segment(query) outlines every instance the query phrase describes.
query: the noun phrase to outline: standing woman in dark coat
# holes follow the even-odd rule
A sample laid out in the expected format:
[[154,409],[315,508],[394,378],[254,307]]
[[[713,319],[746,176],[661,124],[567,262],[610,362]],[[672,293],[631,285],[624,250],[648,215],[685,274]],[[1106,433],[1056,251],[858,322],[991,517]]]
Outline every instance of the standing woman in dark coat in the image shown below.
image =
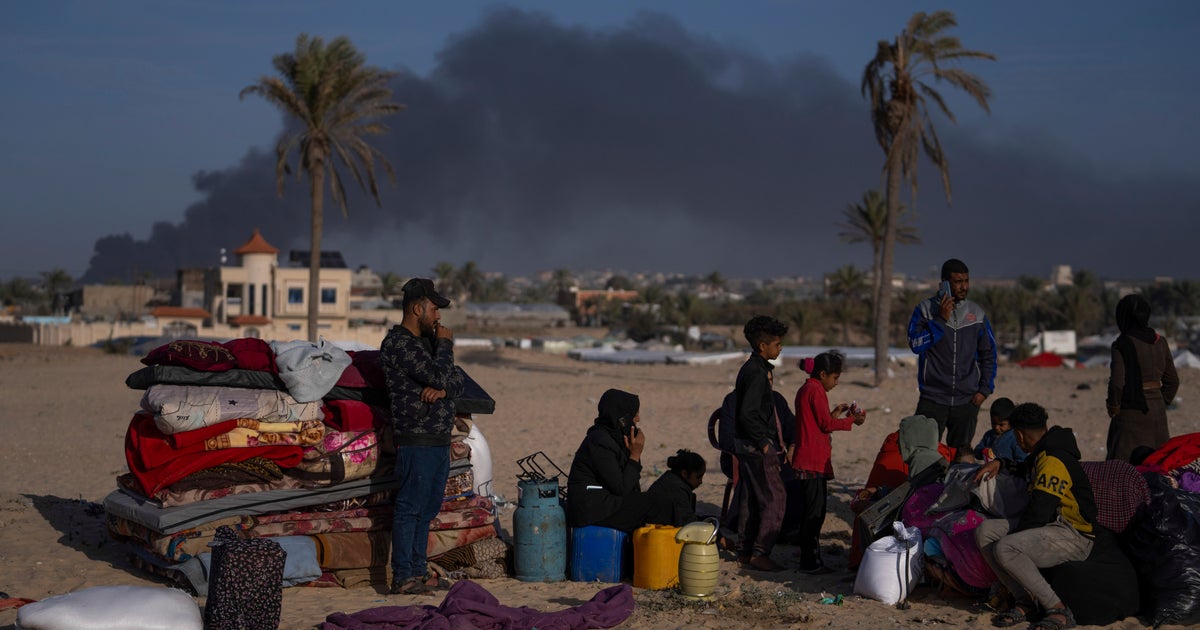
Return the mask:
[[1128,460],[1132,451],[1140,445],[1157,449],[1170,438],[1167,422],[1166,407],[1175,398],[1179,385],[1179,379],[1167,341],[1149,327],[1150,305],[1142,296],[1130,294],[1122,298],[1116,308],[1115,318],[1121,334],[1113,344],[1106,406],[1111,419],[1107,440],[1107,459]]
[[641,492],[640,484],[641,466],[640,461],[646,438],[636,425],[640,422],[640,403],[637,395],[610,388],[602,396],[598,404],[598,415],[575,454],[568,477],[567,520],[570,527],[597,525],[629,532],[643,525],[650,503]]

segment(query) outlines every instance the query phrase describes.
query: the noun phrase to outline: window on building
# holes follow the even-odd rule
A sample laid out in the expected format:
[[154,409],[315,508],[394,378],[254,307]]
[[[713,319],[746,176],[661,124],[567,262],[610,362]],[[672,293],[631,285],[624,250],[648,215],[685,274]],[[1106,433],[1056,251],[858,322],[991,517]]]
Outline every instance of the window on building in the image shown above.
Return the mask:
[[289,288],[288,291],[287,298],[289,304],[294,305],[302,304],[304,300],[304,292],[302,288]]
[[337,292],[336,288],[321,288],[321,304],[335,304],[337,301]]

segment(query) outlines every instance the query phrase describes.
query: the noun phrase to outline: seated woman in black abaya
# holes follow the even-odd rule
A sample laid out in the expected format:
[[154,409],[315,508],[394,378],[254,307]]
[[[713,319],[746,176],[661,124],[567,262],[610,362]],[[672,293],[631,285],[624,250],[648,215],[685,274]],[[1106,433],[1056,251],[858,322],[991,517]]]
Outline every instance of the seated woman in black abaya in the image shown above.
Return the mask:
[[644,433],[638,428],[640,403],[636,395],[616,389],[608,389],[598,402],[598,415],[576,452],[568,475],[567,521],[568,527],[601,526],[629,532],[645,524],[651,501],[648,495],[641,493],[640,480],[642,467],[640,461],[646,439]]

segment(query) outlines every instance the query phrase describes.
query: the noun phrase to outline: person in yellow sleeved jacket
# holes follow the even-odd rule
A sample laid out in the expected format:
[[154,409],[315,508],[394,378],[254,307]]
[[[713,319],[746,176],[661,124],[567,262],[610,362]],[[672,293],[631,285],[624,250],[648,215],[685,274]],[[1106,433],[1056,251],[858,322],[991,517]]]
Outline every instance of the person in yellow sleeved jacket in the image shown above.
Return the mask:
[[999,628],[1024,624],[1040,610],[1041,618],[1032,628],[1058,630],[1075,627],[1075,617],[1042,575],[1040,569],[1074,561],[1083,561],[1089,556],[1099,526],[1096,522],[1097,510],[1090,482],[1080,464],[1080,454],[1074,435],[1069,429],[1057,426],[1047,427],[1048,416],[1044,408],[1034,402],[1016,406],[1009,417],[1018,445],[1028,456],[1020,465],[1006,460],[996,460],[982,467],[977,474],[976,481],[988,479],[1005,467],[1018,474],[1027,475],[1031,496],[1027,506],[1018,519],[986,519],[975,531],[975,538],[984,558],[1015,600],[1013,608],[993,616],[992,623]]

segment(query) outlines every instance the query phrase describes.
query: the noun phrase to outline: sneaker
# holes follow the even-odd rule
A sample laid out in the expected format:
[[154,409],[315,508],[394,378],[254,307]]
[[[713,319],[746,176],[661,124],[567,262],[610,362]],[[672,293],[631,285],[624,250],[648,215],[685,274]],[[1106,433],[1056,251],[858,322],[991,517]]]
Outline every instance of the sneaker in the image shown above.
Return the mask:
[[411,577],[401,581],[392,583],[389,594],[394,595],[419,595],[429,593],[429,588],[422,577]]

